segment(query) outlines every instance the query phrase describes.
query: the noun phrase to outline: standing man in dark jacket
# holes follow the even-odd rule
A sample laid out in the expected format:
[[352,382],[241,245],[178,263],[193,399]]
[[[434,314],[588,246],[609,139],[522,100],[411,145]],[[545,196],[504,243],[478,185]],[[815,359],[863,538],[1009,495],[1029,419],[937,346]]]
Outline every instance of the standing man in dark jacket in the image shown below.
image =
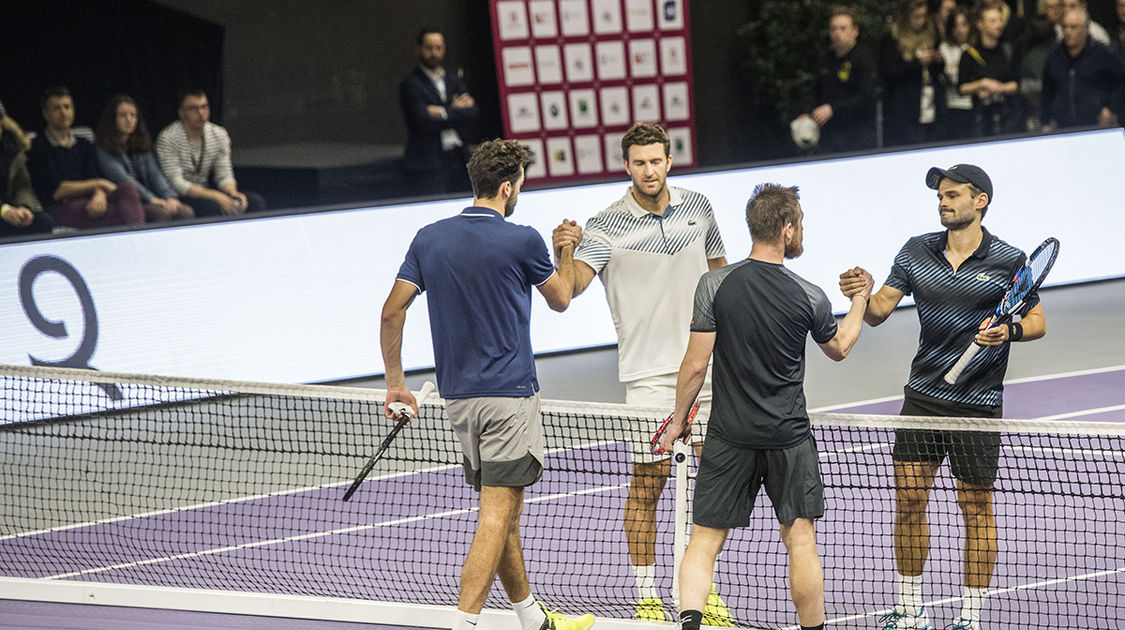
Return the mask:
[[812,91],[812,110],[800,117],[809,117],[821,127],[820,144],[828,153],[869,149],[875,147],[875,86],[876,66],[871,55],[856,46],[859,34],[854,9],[838,5],[833,7],[829,23],[830,50],[821,57]]
[[1125,80],[1125,62],[1108,47],[1091,39],[1089,35],[1089,15],[1084,9],[1070,9],[1062,17],[1063,38],[1049,53],[1044,67],[1041,103],[1044,132],[1059,128],[1097,125],[1106,128],[1114,124],[1115,110],[1119,107]]
[[470,191],[471,187],[466,168],[469,152],[465,135],[467,130],[479,120],[480,114],[474,99],[467,91],[460,78],[444,69],[445,42],[443,34],[427,27],[419,33],[417,40],[419,65],[400,82],[400,101],[408,132],[403,161],[403,165],[413,194],[421,194]]

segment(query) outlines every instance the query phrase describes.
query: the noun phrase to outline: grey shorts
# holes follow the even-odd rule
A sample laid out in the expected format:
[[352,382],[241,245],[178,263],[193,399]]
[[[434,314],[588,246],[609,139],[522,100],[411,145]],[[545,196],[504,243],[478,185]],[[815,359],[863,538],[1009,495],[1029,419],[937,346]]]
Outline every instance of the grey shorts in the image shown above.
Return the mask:
[[478,490],[483,486],[502,487],[526,487],[537,481],[542,476],[545,441],[538,394],[528,397],[487,397],[446,400],[446,413],[461,444],[466,481]]
[[740,448],[713,437],[704,444],[694,492],[693,522],[698,525],[719,529],[748,526],[755,500],[763,483],[772,503],[779,523],[789,523],[798,518],[816,519],[824,515],[823,483],[820,476],[815,438],[811,434],[806,440],[790,448],[773,450]]

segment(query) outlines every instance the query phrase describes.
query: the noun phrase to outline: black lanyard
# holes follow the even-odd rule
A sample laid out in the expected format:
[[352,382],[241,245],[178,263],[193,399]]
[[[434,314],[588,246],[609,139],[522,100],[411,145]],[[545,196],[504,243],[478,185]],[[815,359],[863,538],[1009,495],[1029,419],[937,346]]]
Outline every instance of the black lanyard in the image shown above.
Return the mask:
[[191,149],[191,142],[189,138],[189,152],[195,175],[198,177],[200,176],[205,153],[205,140],[206,132],[205,134],[205,127],[202,133],[201,132],[199,158],[196,160],[190,149]]

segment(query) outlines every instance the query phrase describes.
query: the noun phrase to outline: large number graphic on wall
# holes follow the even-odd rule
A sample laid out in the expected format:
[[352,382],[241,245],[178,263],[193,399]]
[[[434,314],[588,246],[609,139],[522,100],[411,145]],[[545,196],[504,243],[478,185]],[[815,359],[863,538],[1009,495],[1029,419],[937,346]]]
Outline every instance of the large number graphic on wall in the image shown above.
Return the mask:
[[686,0],[490,0],[502,110],[506,137],[520,140],[536,155],[526,177],[533,183],[596,178],[621,173],[620,139],[634,121],[659,121],[669,132],[674,167],[695,166],[690,42]]
[[[44,315],[35,299],[33,285],[39,276],[46,273],[58,273],[69,283],[80,303],[83,320],[82,335],[71,355],[63,360],[45,360],[29,355],[30,362],[36,366],[66,367],[84,369],[93,369],[90,363],[97,345],[99,330],[98,320],[92,294],[81,274],[67,261],[54,256],[45,255],[32,258],[21,270],[19,276],[19,300],[28,319],[37,330],[46,336],[57,339],[66,339],[72,337],[64,321],[52,321]],[[99,385],[112,400],[121,400],[124,396],[114,384]]]

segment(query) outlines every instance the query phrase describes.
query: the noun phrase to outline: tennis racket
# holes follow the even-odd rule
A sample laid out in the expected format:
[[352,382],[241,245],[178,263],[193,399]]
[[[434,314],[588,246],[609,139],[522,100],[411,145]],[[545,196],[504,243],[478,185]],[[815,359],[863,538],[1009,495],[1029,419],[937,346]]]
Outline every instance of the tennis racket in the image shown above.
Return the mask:
[[[401,430],[414,416],[413,410],[407,403],[395,402],[389,405],[390,410],[400,416],[394,427],[383,441],[377,451],[368,461],[345,493],[342,500],[347,503]],[[416,395],[417,404],[420,408],[425,400],[435,388],[432,382],[427,381]]]
[[[1034,250],[1024,267],[1016,271],[1011,286],[987,323],[986,330],[1002,323],[1007,323],[1023,307],[1028,296],[1039,288],[1055,262],[1060,246],[1059,241],[1053,237],[1047,239]],[[944,381],[949,384],[954,384],[972,359],[981,350],[982,346],[973,341],[957,362],[944,377]]]
[[[650,450],[655,455],[662,455],[667,452],[661,445],[662,439],[669,425],[673,418],[674,412],[661,422],[661,424],[650,441]],[[679,439],[685,435],[690,433],[690,429],[699,409],[700,404],[697,399],[688,413],[684,431],[676,438]],[[677,463],[684,461],[685,457],[683,453],[675,453],[675,459]]]

